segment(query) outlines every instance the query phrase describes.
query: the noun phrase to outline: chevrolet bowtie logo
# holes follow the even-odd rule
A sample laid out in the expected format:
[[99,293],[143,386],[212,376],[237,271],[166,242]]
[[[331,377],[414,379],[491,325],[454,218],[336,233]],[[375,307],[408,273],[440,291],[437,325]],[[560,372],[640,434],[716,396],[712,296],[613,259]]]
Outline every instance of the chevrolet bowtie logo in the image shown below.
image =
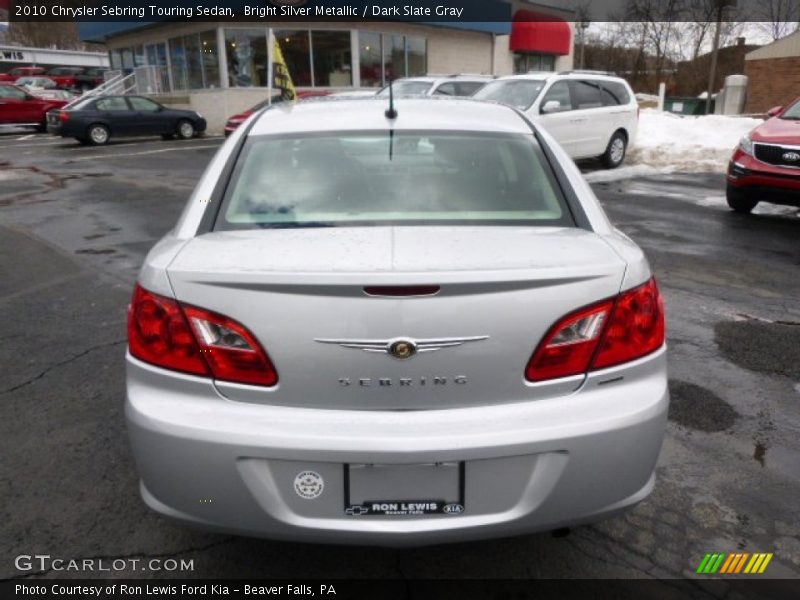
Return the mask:
[[345,512],[347,515],[354,516],[360,516],[369,512],[369,509],[362,506],[351,506],[346,509]]
[[314,339],[319,343],[340,345],[345,348],[356,349],[367,352],[388,354],[402,360],[410,358],[418,353],[431,352],[447,348],[460,346],[466,343],[482,341],[490,337],[487,335],[470,337],[426,339],[415,340],[407,338],[396,338],[385,340],[330,339]]

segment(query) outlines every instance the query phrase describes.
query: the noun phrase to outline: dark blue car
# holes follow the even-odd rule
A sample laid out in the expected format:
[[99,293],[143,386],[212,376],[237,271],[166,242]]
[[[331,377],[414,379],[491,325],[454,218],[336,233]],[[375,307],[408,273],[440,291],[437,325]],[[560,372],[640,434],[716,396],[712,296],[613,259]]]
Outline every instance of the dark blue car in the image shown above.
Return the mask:
[[50,111],[47,116],[47,129],[51,134],[74,138],[83,143],[97,145],[105,144],[113,137],[145,136],[160,135],[166,139],[176,136],[182,139],[189,139],[205,131],[207,122],[198,112],[173,109],[164,106],[147,97],[118,95],[116,96],[99,96],[82,99],[59,110]]

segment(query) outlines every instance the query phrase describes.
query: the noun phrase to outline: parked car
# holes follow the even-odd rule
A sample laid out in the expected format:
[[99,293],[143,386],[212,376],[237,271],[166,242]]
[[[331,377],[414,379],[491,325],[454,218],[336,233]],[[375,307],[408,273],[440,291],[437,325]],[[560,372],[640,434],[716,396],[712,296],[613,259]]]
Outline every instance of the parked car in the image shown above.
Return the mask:
[[[427,76],[404,78],[398,79],[392,82],[392,93],[398,96],[441,96],[470,97],[495,78],[493,76],[473,75],[450,75],[448,76]],[[389,97],[389,86],[387,85],[376,94],[382,97]]]
[[77,99],[77,97],[75,93],[66,90],[54,89],[30,89],[31,93],[40,98],[62,100],[69,102],[71,102]]
[[[275,104],[283,102],[281,95],[277,93],[272,96],[272,100],[266,99],[253,106],[246,110],[231,116],[226,122],[224,129],[224,136],[228,136],[254,113],[266,107],[271,103]],[[301,100],[316,97],[330,96],[330,92],[326,90],[315,90],[311,91],[297,91],[297,99]]]
[[7,83],[12,83],[21,77],[31,77],[44,75],[46,69],[42,67],[27,66],[23,67],[16,67],[5,73],[0,73],[0,82]]
[[635,139],[638,123],[639,109],[637,101],[628,83],[622,78],[582,71],[551,73],[544,72],[504,77],[490,83],[476,93],[474,98],[506,103],[520,110],[530,119],[545,128],[562,146],[573,159],[579,159],[599,157],[607,168],[616,168],[623,163],[626,153]]
[[56,82],[49,78],[40,76],[27,76],[19,78],[15,81],[15,85],[31,90],[55,89],[57,87]]
[[82,99],[66,108],[48,114],[47,129],[50,133],[64,137],[72,137],[83,143],[101,145],[106,143],[113,137],[160,135],[166,138],[177,136],[182,139],[189,139],[205,131],[207,122],[198,112],[168,108],[146,97],[136,96],[109,95]]
[[760,201],[800,207],[800,97],[786,107],[775,107],[768,112],[768,119],[742,138],[734,152],[728,166],[726,195],[728,204],[735,212],[750,213]]
[[83,74],[86,69],[83,67],[56,67],[47,71],[46,76],[54,80],[58,89],[73,90],[78,89],[77,78]]
[[163,515],[201,527],[265,537],[320,542],[393,545],[431,543],[513,535],[599,519],[643,500],[654,487],[654,472],[666,424],[668,400],[663,302],[642,250],[612,226],[572,160],[547,132],[507,106],[459,99],[399,99],[391,113],[384,98],[300,102],[287,110],[263,110],[227,140],[202,176],[176,227],[150,251],[140,272],[128,313],[126,419],[145,504]]
[[86,68],[82,73],[75,75],[75,87],[78,91],[83,92],[93,89],[104,82],[104,73],[109,70],[107,67]]
[[25,89],[15,85],[6,83],[0,83],[0,125],[29,126],[45,132],[46,126],[46,115],[48,111],[61,108],[68,103],[63,100],[41,98]]

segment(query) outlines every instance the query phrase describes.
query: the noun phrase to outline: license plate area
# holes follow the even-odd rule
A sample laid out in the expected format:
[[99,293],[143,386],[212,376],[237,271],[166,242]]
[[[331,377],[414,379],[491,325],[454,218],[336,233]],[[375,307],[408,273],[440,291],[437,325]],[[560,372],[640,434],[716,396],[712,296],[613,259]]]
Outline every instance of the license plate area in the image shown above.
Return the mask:
[[465,466],[463,462],[398,465],[372,464],[344,464],[344,509],[347,516],[378,516],[397,517],[436,514],[458,515],[464,513]]

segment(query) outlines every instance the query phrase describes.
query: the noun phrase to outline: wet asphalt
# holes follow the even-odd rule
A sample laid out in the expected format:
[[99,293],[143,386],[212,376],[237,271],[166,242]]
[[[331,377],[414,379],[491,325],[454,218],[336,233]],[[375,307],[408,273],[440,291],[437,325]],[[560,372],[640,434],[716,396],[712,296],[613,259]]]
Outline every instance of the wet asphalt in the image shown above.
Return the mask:
[[[800,577],[800,218],[795,211],[769,208],[749,217],[730,213],[723,204],[724,178],[719,174],[681,174],[598,183],[593,186],[613,222],[645,249],[665,297],[668,314],[670,386],[673,399],[654,492],[648,500],[620,517],[572,530],[497,540],[402,550],[294,544],[202,533],[176,526],[148,511],[139,499],[136,474],[125,436],[122,408],[124,388],[125,309],[139,265],[150,246],[174,224],[194,183],[222,140],[206,137],[186,142],[139,139],[93,149],[55,138],[18,131],[0,135],[0,439],[3,445],[0,472],[0,578],[103,576],[109,575],[16,569],[13,560],[19,555],[47,554],[64,558],[175,558],[195,561],[191,577],[350,578],[661,577],[690,579],[675,585],[699,596],[723,596],[728,590],[724,581],[706,582],[693,573],[706,552],[775,552],[766,577]],[[174,572],[125,570],[113,576],[168,577]]]

